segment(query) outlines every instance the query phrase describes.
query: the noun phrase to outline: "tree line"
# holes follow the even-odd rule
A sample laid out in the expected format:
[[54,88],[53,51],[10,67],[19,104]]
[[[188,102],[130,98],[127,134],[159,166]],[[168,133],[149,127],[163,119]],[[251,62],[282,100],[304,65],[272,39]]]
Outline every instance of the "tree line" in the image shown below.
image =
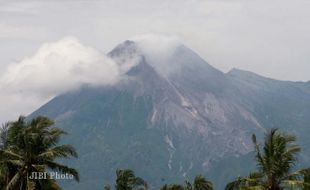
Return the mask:
[[[54,122],[48,118],[40,116],[28,121],[26,118],[21,116],[15,121],[6,123],[1,127],[0,136],[0,190],[60,190],[60,187],[47,171],[56,171],[63,174],[69,174],[73,176],[76,181],[79,181],[79,175],[77,170],[57,162],[56,159],[70,159],[78,156],[74,148],[70,144],[59,145],[60,139],[67,134],[65,131],[53,126]],[[299,146],[296,142],[296,136],[281,132],[277,129],[271,129],[265,135],[264,142],[260,144],[254,134],[252,137],[254,147],[257,170],[252,172],[247,176],[239,176],[233,181],[226,185],[225,190],[310,190],[310,168],[306,168],[294,171],[296,167],[298,154],[301,150]],[[133,171],[129,169],[121,169],[116,171],[116,180],[113,189],[118,190],[145,190],[149,189],[148,183],[142,177],[137,177]],[[164,184],[159,190],[213,190],[213,184],[204,175],[197,175],[192,182],[187,180],[182,184]],[[34,173],[46,173],[46,178],[37,178],[29,177]],[[108,190],[112,189],[108,184],[102,188]]]

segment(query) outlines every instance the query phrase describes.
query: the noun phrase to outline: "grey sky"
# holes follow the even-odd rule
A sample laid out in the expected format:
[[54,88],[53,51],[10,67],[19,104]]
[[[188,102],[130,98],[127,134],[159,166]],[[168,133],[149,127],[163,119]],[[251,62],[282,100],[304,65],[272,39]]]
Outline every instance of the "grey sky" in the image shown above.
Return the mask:
[[223,71],[227,71],[234,67],[253,71],[263,75],[279,79],[290,80],[310,80],[310,44],[310,1],[306,0],[267,0],[185,0],[105,0],[75,1],[71,0],[63,1],[52,0],[38,1],[16,1],[9,0],[0,2],[0,50],[1,54],[0,61],[2,71],[6,64],[19,60],[34,53],[41,44],[48,41],[54,41],[66,36],[75,36],[84,44],[91,45],[105,53],[122,41],[130,37],[146,33],[166,33],[180,36],[184,43],[197,52],[211,64]]
[[[5,74],[7,65],[16,62],[21,62],[26,57],[33,56],[41,45],[47,42],[54,42],[69,36],[77,38],[81,44],[93,47],[97,50],[106,53],[119,43],[127,39],[147,33],[159,33],[179,36],[183,43],[198,53],[213,66],[225,72],[232,68],[237,68],[252,71],[265,76],[283,80],[306,81],[310,80],[310,1],[306,0],[129,0],[60,0],[28,1],[0,0],[0,76]],[[35,107],[28,104],[27,108],[19,109],[14,107],[15,111],[25,114]],[[0,122],[13,116],[4,116]],[[7,101],[4,97],[0,101]]]

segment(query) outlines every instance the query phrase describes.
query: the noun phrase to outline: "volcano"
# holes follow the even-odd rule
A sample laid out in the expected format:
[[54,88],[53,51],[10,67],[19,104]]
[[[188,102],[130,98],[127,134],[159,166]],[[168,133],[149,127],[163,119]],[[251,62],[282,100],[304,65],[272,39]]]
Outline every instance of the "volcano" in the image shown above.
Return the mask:
[[186,179],[192,179],[195,175],[203,174],[214,181],[216,189],[223,188],[228,181],[236,176],[245,174],[254,167],[252,154],[253,148],[251,136],[254,132],[260,138],[268,128],[277,127],[295,133],[298,137],[304,153],[301,157],[302,163],[310,163],[309,157],[310,151],[306,146],[310,141],[305,134],[310,134],[310,84],[305,82],[280,81],[263,77],[251,72],[234,69],[227,73],[223,73],[210,65],[192,50],[181,44],[163,44],[162,48],[154,48],[151,42],[128,40],[115,47],[108,55],[120,66],[123,77],[116,85],[98,87],[84,86],[79,89],[57,96],[29,116],[33,117],[39,115],[47,116],[55,120],[56,125],[71,134],[65,137],[65,142],[75,146],[80,157],[76,160],[71,160],[70,164],[79,170],[81,177],[81,183],[64,183],[63,187],[67,190],[102,189],[105,184],[113,185],[115,170],[121,168],[130,168],[149,182],[150,189],[155,189],[166,183],[173,183],[182,182]]

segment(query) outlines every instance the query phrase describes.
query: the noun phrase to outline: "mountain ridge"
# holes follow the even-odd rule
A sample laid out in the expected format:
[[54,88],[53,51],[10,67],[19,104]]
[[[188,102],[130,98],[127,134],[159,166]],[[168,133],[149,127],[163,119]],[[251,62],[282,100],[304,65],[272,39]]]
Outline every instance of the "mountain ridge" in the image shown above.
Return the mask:
[[[163,58],[145,55],[136,42],[126,41],[114,49],[107,55],[120,65],[124,77],[117,85],[98,87],[85,87],[56,97],[29,116],[45,115],[55,120],[57,125],[71,134],[67,142],[77,147],[81,159],[71,162],[81,170],[81,184],[64,184],[65,189],[82,189],[89,188],[100,189],[105,182],[112,183],[114,171],[118,168],[130,168],[143,175],[150,183],[152,189],[157,188],[164,183],[179,182],[200,173],[223,177],[215,182],[216,188],[223,188],[222,180],[239,175],[231,171],[221,175],[215,171],[223,170],[221,163],[227,158],[245,158],[253,149],[250,137],[253,132],[259,136],[279,122],[284,124],[281,128],[292,130],[292,125],[297,124],[296,135],[309,130],[303,126],[310,120],[306,117],[309,111],[310,94],[303,85],[287,82],[279,82],[263,77],[247,77],[236,75],[236,72],[226,74],[214,68],[191,50],[183,46],[178,46],[174,51],[168,47],[170,54]],[[172,70],[163,70],[162,65],[171,66]],[[160,67],[155,66],[157,60],[165,63],[159,63]],[[306,145],[306,138],[304,134],[301,138]],[[296,114],[303,114],[298,116],[302,121],[296,120]],[[283,121],[287,117],[293,119]]]

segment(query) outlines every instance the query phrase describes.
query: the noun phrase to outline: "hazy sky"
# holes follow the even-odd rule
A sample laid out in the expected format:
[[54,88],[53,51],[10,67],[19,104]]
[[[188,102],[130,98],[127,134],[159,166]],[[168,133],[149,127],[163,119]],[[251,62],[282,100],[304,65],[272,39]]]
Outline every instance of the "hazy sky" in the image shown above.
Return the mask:
[[[19,82],[25,80],[31,83],[29,76],[45,68],[38,66],[36,71],[32,70],[25,74],[23,69],[28,68],[30,62],[55,62],[64,57],[72,55],[80,55],[76,58],[64,61],[70,69],[80,69],[80,65],[74,62],[83,60],[96,68],[99,60],[108,60],[101,53],[106,53],[119,43],[129,38],[149,33],[156,33],[177,36],[186,45],[198,53],[213,66],[225,72],[233,68],[249,70],[265,76],[283,80],[306,81],[310,80],[310,0],[183,0],[60,0],[28,1],[0,0],[0,79],[14,80],[11,74],[19,75],[16,71],[22,71],[23,75],[16,79],[16,85],[25,85]],[[17,92],[11,89],[13,85],[4,85],[0,80],[0,112],[1,116],[0,122],[15,117],[16,112],[27,114],[52,95],[59,92],[59,88],[46,96],[45,89],[38,88],[46,83],[31,84],[29,90],[34,90],[36,97],[31,97],[24,106],[20,106],[21,102],[25,101],[21,96],[14,99],[12,94]],[[80,53],[85,51],[98,57],[92,59]],[[71,73],[63,73],[64,77],[77,76]],[[56,58],[52,57],[56,53],[61,54]],[[87,77],[76,79],[81,82]],[[88,76],[90,69],[82,76]],[[60,51],[61,48],[65,48],[65,53]],[[48,54],[43,53],[42,47]],[[8,65],[13,68],[7,70]],[[53,80],[52,76],[46,80]],[[72,45],[75,49],[69,50]]]

